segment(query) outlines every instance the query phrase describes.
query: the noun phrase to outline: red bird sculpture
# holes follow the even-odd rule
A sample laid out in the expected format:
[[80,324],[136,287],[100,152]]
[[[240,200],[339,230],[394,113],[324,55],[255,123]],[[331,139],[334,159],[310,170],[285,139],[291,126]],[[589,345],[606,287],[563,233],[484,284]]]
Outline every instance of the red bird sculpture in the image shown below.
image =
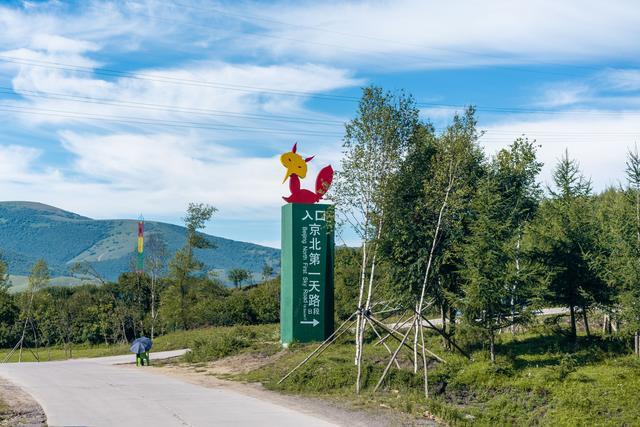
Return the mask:
[[313,159],[313,157],[303,158],[297,153],[297,142],[293,147],[291,151],[283,154],[280,159],[282,164],[287,170],[283,183],[288,179],[291,195],[283,198],[286,202],[291,203],[311,204],[319,202],[327,192],[332,182],[334,172],[331,166],[327,166],[320,170],[316,179],[315,192],[301,188],[300,179],[306,178],[307,168],[307,163]]

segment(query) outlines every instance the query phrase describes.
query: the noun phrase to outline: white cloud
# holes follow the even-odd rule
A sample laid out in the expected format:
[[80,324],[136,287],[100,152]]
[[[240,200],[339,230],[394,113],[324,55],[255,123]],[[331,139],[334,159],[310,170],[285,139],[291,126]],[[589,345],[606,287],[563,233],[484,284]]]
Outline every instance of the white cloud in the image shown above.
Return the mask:
[[[132,212],[144,212],[150,217],[178,218],[189,201],[211,202],[220,209],[219,218],[237,221],[265,218],[270,221],[277,219],[287,185],[280,185],[283,172],[275,153],[294,142],[296,132],[341,132],[341,123],[315,123],[314,119],[336,122],[336,116],[308,111],[305,97],[287,96],[287,92],[317,93],[362,84],[346,69],[311,63],[239,64],[207,59],[170,62],[168,66],[134,70],[144,78],[135,79],[91,73],[99,66],[102,53],[113,54],[114,44],[121,40],[125,44],[164,35],[180,26],[169,25],[161,31],[136,16],[139,7],[125,20],[121,8],[104,3],[92,3],[111,11],[97,17],[89,8],[65,25],[67,16],[54,7],[45,10],[36,5],[28,11],[0,7],[0,22],[10,27],[11,35],[0,35],[0,54],[18,59],[17,63],[3,63],[2,68],[12,75],[11,84],[23,99],[4,99],[2,103],[17,109],[9,117],[20,119],[12,124],[21,129],[45,130],[58,136],[60,147],[44,144],[39,150],[17,146],[0,146],[0,161],[7,165],[0,171],[2,199],[37,200],[96,218],[130,216]],[[188,128],[194,122],[209,125],[280,129],[284,134],[230,132],[214,129]],[[304,150],[336,156],[333,143],[326,145],[327,137],[309,135],[304,137]],[[106,120],[90,120],[84,116],[182,124],[188,126],[174,128],[151,124],[129,124]],[[51,158],[42,153],[59,152],[61,147],[65,161],[50,166]],[[261,120],[281,116],[313,120],[307,123]],[[76,102],[81,98],[108,99],[116,102]],[[161,3],[150,2],[144,12],[155,11]],[[324,164],[312,164],[310,173],[315,173]],[[56,67],[51,63],[72,64],[76,67]],[[181,34],[172,44],[180,44]]]
[[640,69],[611,69],[601,73],[600,78],[608,88],[621,91],[640,91]]
[[15,182],[23,181],[28,175],[33,161],[41,154],[40,150],[34,148],[16,145],[11,145],[7,146],[0,146],[0,180],[5,180]]
[[[466,67],[497,64],[539,64],[550,60],[564,63],[622,57],[635,59],[640,51],[640,45],[636,42],[640,37],[640,9],[635,1],[604,2],[596,1],[571,1],[561,2],[547,0],[523,3],[505,0],[483,1],[461,1],[456,3],[416,0],[399,1],[315,2],[292,3],[284,2],[269,6],[256,3],[252,9],[274,21],[247,19],[266,28],[268,37],[255,42],[264,49],[278,56],[296,56],[352,64],[356,63],[389,69],[413,68]],[[237,11],[241,14],[247,9],[244,3]]]
[[[282,202],[281,196],[288,194],[288,186],[280,183],[284,172],[277,156],[252,156],[209,142],[196,134],[179,136],[162,134],[114,134],[106,136],[65,132],[61,136],[64,146],[75,158],[73,166],[67,174],[57,170],[38,171],[34,162],[40,151],[18,146],[0,147],[0,189],[4,199],[22,200],[27,199],[54,205],[95,218],[105,218],[130,216],[132,212],[145,212],[148,216],[179,217],[188,203],[194,201],[211,203],[220,209],[217,218],[239,220],[277,220]],[[326,159],[310,164],[310,178],[315,175]],[[312,186],[312,180],[307,180],[306,186]]]
[[543,91],[542,99],[535,103],[540,106],[551,108],[563,107],[583,102],[587,100],[591,92],[591,88],[586,84],[570,82],[571,83],[564,83],[548,85]]
[[[108,45],[115,49],[122,50],[136,46],[135,40],[142,38],[161,37],[172,33],[177,30],[176,26],[165,22],[161,24],[141,14],[131,13],[131,3],[110,3],[102,1],[88,1],[75,4],[66,4],[62,2],[43,2],[23,8],[0,5],[0,26],[3,30],[0,34],[0,49],[34,48],[49,51],[94,50],[99,46]],[[174,11],[173,18],[179,18],[182,14],[178,11]],[[162,5],[162,2],[149,2],[149,4]]]
[[500,148],[507,146],[517,137],[525,134],[530,140],[535,139],[540,146],[539,157],[544,163],[542,178],[544,182],[551,183],[551,172],[567,148],[571,157],[576,158],[580,163],[585,176],[592,177],[595,189],[600,190],[624,181],[624,172],[627,150],[640,140],[640,112],[624,113],[613,113],[609,111],[592,110],[594,111],[557,113],[551,116],[534,115],[528,119],[512,117],[488,126],[480,126],[488,131],[480,142],[487,148],[489,153],[494,153]]
[[[228,113],[292,115],[309,120],[311,113],[304,108],[305,97],[286,96],[286,92],[316,93],[360,84],[362,80],[354,78],[347,70],[311,64],[296,65],[288,64],[264,66],[232,64],[215,61],[199,61],[176,68],[139,70],[140,79],[121,78],[106,80],[81,71],[42,67],[26,64],[15,65],[16,76],[12,80],[14,89],[29,101],[13,104],[32,108],[108,116],[116,116],[142,119],[149,118],[190,122],[207,122],[210,126],[231,124],[240,126],[265,127],[265,121],[254,119],[250,121],[217,116],[215,111]],[[67,121],[77,122],[78,118],[71,120],[52,115],[27,115],[22,118],[33,123],[63,123]],[[75,100],[62,99],[58,96],[43,99],[41,94],[33,94],[34,91],[59,95],[114,100],[117,105],[112,102],[79,103]],[[43,57],[36,52],[22,49],[9,53],[14,56],[30,59]],[[84,67],[95,66],[92,60],[84,60]],[[336,118],[315,114],[316,118],[336,120]],[[261,91],[261,88],[278,88],[275,92],[271,90]],[[189,109],[185,113],[174,110]],[[285,129],[292,126],[285,125],[280,126]],[[317,127],[327,130],[325,125]],[[215,113],[207,116],[206,111]]]
[[[95,217],[131,216],[132,212],[178,219],[189,201],[211,202],[221,209],[218,217],[240,222],[256,218],[274,223],[287,185],[280,185],[283,171],[275,154],[298,139],[303,155],[316,155],[305,187],[311,187],[314,174],[327,163],[339,166],[341,125],[319,120],[340,121],[340,116],[313,111],[304,97],[287,96],[281,92],[325,92],[362,85],[357,70],[375,71],[517,64],[576,63],[580,68],[591,61],[603,62],[612,58],[630,63],[640,54],[640,9],[631,1],[608,3],[593,1],[556,2],[464,1],[455,4],[415,0],[388,1],[244,3],[223,7],[244,17],[238,20],[210,11],[189,8],[155,0],[124,2],[92,1],[69,5],[63,2],[34,3],[24,8],[0,6],[0,54],[21,59],[20,64],[0,62],[0,69],[23,99],[4,99],[1,103],[43,112],[37,115],[15,112],[5,121],[21,131],[57,136],[58,145],[30,140],[37,148],[15,145],[0,147],[0,191],[5,199],[32,199]],[[553,108],[582,106],[593,110],[545,115],[512,115],[490,125],[483,141],[493,152],[524,132],[543,145],[540,154],[545,164],[545,180],[565,147],[580,160],[586,174],[592,176],[598,189],[622,179],[626,149],[639,139],[638,112],[617,113],[605,108],[639,108],[640,76],[637,69],[610,69],[591,78],[538,86],[538,106]],[[232,132],[217,129],[177,128],[157,125],[152,121],[206,123],[209,127],[278,128],[287,134]],[[37,61],[73,64],[95,71],[99,67],[128,69],[147,77],[136,79],[38,65]],[[449,121],[456,107],[433,107],[420,112],[440,124]],[[138,106],[72,101],[67,97],[85,97],[135,102]],[[89,120],[84,116],[148,120],[148,124]],[[307,123],[263,120],[258,115],[274,119],[279,115],[318,120]],[[78,117],[45,116],[45,111],[70,112]],[[285,25],[253,18],[252,13],[290,23]],[[63,94],[59,97],[33,97],[33,91]],[[255,238],[272,241],[275,237],[270,234]],[[320,133],[296,138],[297,133]]]
[[52,34],[38,33],[32,36],[30,47],[33,49],[51,52],[66,52],[81,53],[99,50],[99,46],[95,43],[86,41],[78,40]]

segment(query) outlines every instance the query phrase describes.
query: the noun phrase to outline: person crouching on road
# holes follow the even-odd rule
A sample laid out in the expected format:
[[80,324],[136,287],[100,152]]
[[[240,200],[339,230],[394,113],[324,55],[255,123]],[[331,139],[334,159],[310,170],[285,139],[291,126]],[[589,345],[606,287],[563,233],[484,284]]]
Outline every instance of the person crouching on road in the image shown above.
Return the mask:
[[147,366],[149,366],[150,365],[149,352],[144,352],[140,353],[136,353],[136,366],[145,366],[145,361]]

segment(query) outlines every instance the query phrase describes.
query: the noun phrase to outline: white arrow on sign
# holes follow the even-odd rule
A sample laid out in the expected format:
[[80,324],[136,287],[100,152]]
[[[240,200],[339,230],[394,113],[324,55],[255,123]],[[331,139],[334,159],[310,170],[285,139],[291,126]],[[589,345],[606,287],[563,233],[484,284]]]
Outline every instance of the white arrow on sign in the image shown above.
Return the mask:
[[311,324],[315,327],[316,326],[320,323],[317,319],[313,319],[312,321],[300,321],[300,324]]

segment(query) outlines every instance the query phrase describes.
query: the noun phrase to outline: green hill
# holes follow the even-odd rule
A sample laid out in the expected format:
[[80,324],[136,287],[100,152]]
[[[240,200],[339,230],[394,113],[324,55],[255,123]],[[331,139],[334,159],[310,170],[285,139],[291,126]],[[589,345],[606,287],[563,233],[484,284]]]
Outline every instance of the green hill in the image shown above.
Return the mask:
[[[131,259],[136,246],[137,220],[95,220],[43,204],[32,202],[0,202],[0,252],[9,265],[10,274],[18,276],[28,275],[33,263],[42,257],[46,260],[54,277],[69,276],[69,266],[78,261],[88,261],[105,279],[115,280],[121,272],[130,271]],[[226,279],[226,271],[232,268],[244,268],[258,276],[264,263],[272,265],[275,271],[279,271],[280,259],[279,250],[249,243],[205,235],[207,239],[215,245],[215,249],[197,250],[196,255],[206,266],[208,270],[216,270],[222,279]],[[166,242],[171,255],[185,244],[185,227],[159,222],[145,221],[145,235],[160,233]]]

